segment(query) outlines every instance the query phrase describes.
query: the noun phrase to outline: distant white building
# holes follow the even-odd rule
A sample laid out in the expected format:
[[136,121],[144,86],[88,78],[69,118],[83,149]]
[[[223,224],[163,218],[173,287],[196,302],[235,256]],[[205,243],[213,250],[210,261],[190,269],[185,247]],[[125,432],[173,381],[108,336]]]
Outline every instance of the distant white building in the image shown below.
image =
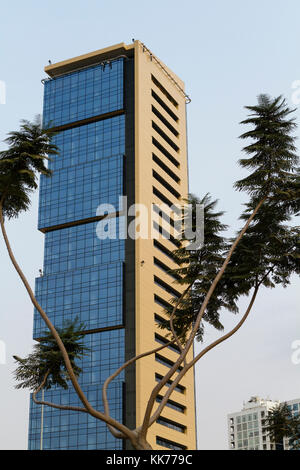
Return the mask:
[[[287,404],[289,408],[292,412],[294,416],[299,416],[300,412],[300,398],[298,399],[287,401]],[[285,438],[284,446],[285,450],[289,448],[288,440],[286,439]]]
[[[265,419],[269,411],[280,404],[280,402],[253,396],[246,404],[245,402],[242,410],[228,415],[228,434],[229,448],[233,450],[275,450],[275,444],[271,442],[267,434],[265,424]],[[287,401],[287,403],[294,415],[299,415],[300,411],[300,397],[299,399]],[[284,441],[284,448],[288,450],[288,442]]]

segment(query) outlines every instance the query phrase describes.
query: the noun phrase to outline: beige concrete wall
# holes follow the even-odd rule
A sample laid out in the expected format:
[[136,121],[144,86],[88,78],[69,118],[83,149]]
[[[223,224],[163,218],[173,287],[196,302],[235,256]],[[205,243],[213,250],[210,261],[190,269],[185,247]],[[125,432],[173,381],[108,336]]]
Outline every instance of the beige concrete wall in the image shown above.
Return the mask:
[[[154,186],[171,201],[175,203],[180,202],[165,187],[153,178],[152,169],[156,170],[158,174],[185,198],[188,191],[187,168],[185,97],[162,69],[143,48],[141,43],[135,41],[135,150],[136,166],[135,170],[136,184],[136,202],[147,205],[150,211],[151,203],[161,203],[160,199],[153,195],[152,187]],[[154,292],[166,301],[170,300],[171,295],[154,283],[154,274],[177,290],[182,291],[181,287],[174,283],[174,279],[153,264],[154,256],[171,268],[176,266],[169,258],[154,247],[152,239],[137,239],[136,244],[136,354],[141,353],[159,346],[154,337],[156,331],[163,336],[163,330],[157,328],[154,319],[154,313],[163,316],[163,309],[154,300]],[[193,372],[191,371],[182,379],[181,383],[186,389],[185,395],[175,391],[170,398],[187,407],[184,414],[166,407],[161,415],[187,427],[187,432],[183,433],[173,430],[159,424],[154,424],[149,431],[148,439],[153,448],[160,448],[156,443],[156,435],[184,445],[189,449],[196,449],[194,381]],[[137,425],[141,424],[151,390],[155,385],[155,372],[164,375],[168,369],[156,361],[153,355],[137,362],[136,377]],[[159,167],[152,159],[152,151],[181,179],[179,185]],[[180,163],[180,167],[176,168],[152,143],[152,136],[168,150]],[[151,88],[179,118],[177,124],[151,95]],[[151,127],[153,120],[180,149],[178,153]],[[177,138],[153,113],[151,107],[152,103],[161,114],[180,134]],[[176,108],[150,79],[152,73],[156,78],[178,103]],[[166,349],[161,351],[162,355],[174,361],[178,353]],[[160,238],[160,242],[172,252],[175,248],[171,241]],[[179,85],[184,86],[177,76],[172,75]],[[167,68],[168,73],[173,73]]]

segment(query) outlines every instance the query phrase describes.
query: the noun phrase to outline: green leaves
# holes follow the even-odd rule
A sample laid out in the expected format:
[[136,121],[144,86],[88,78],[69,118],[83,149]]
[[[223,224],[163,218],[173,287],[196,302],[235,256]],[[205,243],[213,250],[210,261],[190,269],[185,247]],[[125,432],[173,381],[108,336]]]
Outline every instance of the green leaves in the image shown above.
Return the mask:
[[254,127],[240,136],[241,139],[251,139],[255,141],[242,149],[250,158],[239,159],[239,165],[246,169],[254,171],[249,176],[235,183],[235,188],[240,191],[245,191],[251,196],[261,200],[264,196],[274,197],[282,188],[282,184],[288,184],[293,172],[295,171],[299,159],[296,153],[295,138],[292,133],[296,128],[295,119],[289,117],[294,110],[289,109],[285,100],[280,96],[272,100],[268,95],[259,95],[257,106],[245,106],[251,112],[250,117],[242,122],[242,124],[249,124]]
[[242,124],[251,124],[253,129],[243,134],[241,138],[250,138],[255,141],[243,149],[250,157],[239,161],[240,165],[245,168],[254,170],[249,176],[235,183],[235,187],[239,190],[246,190],[251,197],[241,217],[243,221],[247,220],[262,197],[267,196],[267,200],[260,209],[234,253],[228,266],[232,279],[236,273],[244,275],[245,282],[270,287],[280,284],[286,287],[293,273],[299,274],[300,270],[299,260],[297,256],[299,252],[299,229],[291,227],[292,218],[300,209],[300,189],[299,158],[295,151],[295,137],[290,134],[297,128],[294,119],[289,116],[295,110],[290,110],[281,96],[272,99],[266,95],[261,95],[258,100],[258,106],[246,107],[252,114]]
[[55,134],[49,130],[42,129],[41,124],[38,119],[32,123],[23,120],[19,131],[11,132],[5,142],[9,144],[8,150],[0,152],[0,199],[3,209],[3,215],[8,218],[17,217],[21,212],[29,209],[31,192],[37,188],[37,174],[43,174],[47,176],[51,176],[51,172],[45,165],[45,160],[49,160],[48,155],[54,155],[58,153],[56,146],[51,143],[51,137]]
[[[222,232],[228,227],[219,220],[223,213],[222,211],[216,211],[217,201],[212,199],[210,195],[206,194],[202,199],[198,199],[195,195],[190,195],[186,202],[192,206],[192,214],[196,212],[196,204],[203,204],[204,208],[204,245],[201,249],[192,251],[182,247],[174,252],[180,267],[172,271],[181,277],[179,283],[187,285],[193,283],[193,286],[189,293],[180,303],[174,317],[174,327],[178,335],[184,337],[192,324],[213,280],[221,266],[224,260],[224,252],[226,248],[226,239],[222,236]],[[210,324],[219,330],[223,329],[219,316],[221,308],[226,308],[232,312],[237,312],[237,307],[235,301],[235,294],[227,289],[226,284],[220,283],[217,287],[211,299],[204,317],[204,321]],[[196,228],[194,225],[197,219],[192,217],[185,220],[185,228],[191,224],[194,233]],[[204,329],[202,324],[197,333],[197,339],[202,340]],[[162,324],[162,327],[170,329],[168,320]],[[178,300],[174,298],[171,303],[175,304]],[[170,315],[171,310],[167,311]]]
[[282,403],[269,411],[268,415],[265,420],[265,426],[267,431],[270,438],[275,444],[277,450],[281,450],[283,447],[283,441],[285,437],[289,440],[289,444],[292,449],[300,449],[300,416],[293,416],[292,412],[286,403]]
[[[293,273],[300,274],[300,228],[291,226],[293,216],[300,212],[300,178],[299,161],[294,143],[295,139],[291,134],[297,128],[294,119],[289,116],[293,111],[288,108],[282,96],[272,99],[265,94],[258,97],[258,105],[245,107],[251,114],[242,124],[252,125],[252,129],[242,134],[241,138],[253,140],[243,150],[247,157],[239,160],[239,164],[246,169],[252,171],[249,175],[235,183],[235,189],[248,192],[249,199],[240,218],[245,223],[259,204],[263,203],[231,256],[227,268],[216,286],[205,311],[203,320],[218,329],[222,329],[220,318],[221,311],[238,312],[237,302],[242,295],[248,296],[252,289],[258,289],[262,286],[272,288],[278,285],[287,286]],[[222,234],[227,227],[219,220],[223,213],[215,210],[217,201],[212,201],[208,194],[200,200],[191,194],[188,202],[194,206],[199,203],[204,204],[204,231],[205,235],[204,246],[198,251],[189,251],[183,246],[174,252],[180,263],[180,267],[173,271],[181,276],[180,284],[187,285],[194,284],[188,294],[180,303],[174,318],[175,331],[184,338],[195,321],[206,296],[228,253],[235,239],[226,239]],[[204,333],[204,326],[201,321],[197,336],[201,341]],[[169,321],[162,322],[162,327],[170,329]],[[172,299],[172,304],[176,303],[177,299]]]
[[[15,361],[19,364],[14,374],[16,379],[19,383],[16,387],[17,389],[26,388],[35,391],[42,383],[47,373],[49,372],[44,388],[47,389],[57,385],[65,389],[68,389],[68,375],[62,354],[55,340],[50,332],[45,332],[42,339],[33,347],[33,352],[23,359],[14,356]],[[75,374],[79,376],[81,372],[81,368],[77,365],[76,361],[80,360],[89,350],[83,344],[82,340],[84,336],[84,324],[79,323],[77,319],[75,321],[66,323],[63,328],[57,328],[57,331],[66,349]]]
[[[273,201],[269,201],[269,203],[265,203],[255,217],[252,224],[248,229],[232,256],[227,270],[227,274],[233,281],[238,275],[239,279],[243,279],[246,287],[245,292],[255,285],[271,288],[279,284],[285,287],[289,284],[292,273],[300,274],[299,252],[300,246],[300,232],[299,228],[290,226],[286,223],[291,221],[291,217],[283,207]],[[241,218],[246,221],[251,211],[251,203],[242,215]]]

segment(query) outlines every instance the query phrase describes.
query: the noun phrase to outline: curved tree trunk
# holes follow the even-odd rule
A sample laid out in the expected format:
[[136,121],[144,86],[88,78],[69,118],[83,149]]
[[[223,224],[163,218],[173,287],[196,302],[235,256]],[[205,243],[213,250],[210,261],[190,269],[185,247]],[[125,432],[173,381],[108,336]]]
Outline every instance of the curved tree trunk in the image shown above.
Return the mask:
[[117,429],[122,435],[133,443],[135,439],[134,432],[125,426],[109,416],[94,409],[88,400],[80,386],[74,372],[66,349],[57,331],[45,312],[37,300],[26,277],[17,262],[9,242],[4,223],[3,208],[3,197],[0,203],[0,221],[1,229],[8,253],[12,263],[23,283],[28,293],[32,303],[43,319],[57,343],[65,362],[66,368],[75,391],[88,413],[96,418],[101,420],[112,427]]

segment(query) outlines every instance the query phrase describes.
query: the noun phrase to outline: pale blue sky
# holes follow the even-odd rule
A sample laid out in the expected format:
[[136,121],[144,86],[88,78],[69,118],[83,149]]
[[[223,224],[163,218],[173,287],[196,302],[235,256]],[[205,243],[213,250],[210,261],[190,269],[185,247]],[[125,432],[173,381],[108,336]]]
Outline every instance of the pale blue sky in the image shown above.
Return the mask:
[[[186,1],[170,0],[146,2],[116,0],[110,3],[96,0],[45,0],[41,2],[12,0],[1,4],[0,29],[0,79],[6,82],[7,92],[6,105],[0,105],[0,142],[7,132],[18,127],[19,119],[30,119],[42,109],[42,85],[40,80],[45,76],[43,69],[50,59],[55,62],[121,42],[130,43],[132,38],[140,39],[186,82],[186,90],[193,100],[188,106],[188,119],[190,190],[199,195],[209,192],[220,201],[220,208],[226,210],[225,222],[231,224],[235,230],[239,225],[237,221],[244,198],[233,190],[232,183],[242,175],[236,163],[240,155],[241,143],[236,137],[243,131],[239,123],[245,116],[244,105],[254,104],[259,93],[284,94],[291,105],[292,83],[300,78],[300,60],[299,55],[300,33],[299,25],[300,7],[298,0],[254,0],[241,2],[237,0]],[[236,337],[209,354],[197,367],[198,429],[200,449],[218,449],[227,447],[226,413],[238,410],[251,395],[259,394],[283,400],[295,398],[300,395],[300,367],[291,363],[291,342],[300,338],[299,293],[299,280],[295,278],[290,289],[261,292],[251,318]],[[7,345],[8,365],[0,365],[0,449],[18,449],[27,447],[28,393],[13,390],[11,354],[25,355],[30,349],[32,329],[32,307],[13,269],[0,240],[0,274],[1,278],[0,337]],[[42,264],[43,237],[37,230],[37,196],[34,196],[31,212],[8,224],[8,230],[17,256],[32,284]],[[228,316],[225,322],[229,328],[237,319]],[[214,333],[210,331],[207,339],[214,339]]]

